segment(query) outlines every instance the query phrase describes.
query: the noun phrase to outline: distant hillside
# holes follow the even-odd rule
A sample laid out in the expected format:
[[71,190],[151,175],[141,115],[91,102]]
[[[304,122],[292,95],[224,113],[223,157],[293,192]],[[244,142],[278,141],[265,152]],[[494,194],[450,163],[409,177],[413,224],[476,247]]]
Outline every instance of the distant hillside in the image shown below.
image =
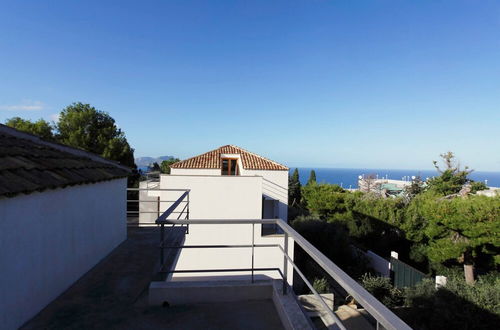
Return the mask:
[[155,162],[156,162],[160,165],[163,160],[169,160],[175,158],[172,156],[161,156],[156,158],[152,157],[146,157],[148,156],[144,157],[140,157],[135,159],[135,162],[138,167],[145,167]]

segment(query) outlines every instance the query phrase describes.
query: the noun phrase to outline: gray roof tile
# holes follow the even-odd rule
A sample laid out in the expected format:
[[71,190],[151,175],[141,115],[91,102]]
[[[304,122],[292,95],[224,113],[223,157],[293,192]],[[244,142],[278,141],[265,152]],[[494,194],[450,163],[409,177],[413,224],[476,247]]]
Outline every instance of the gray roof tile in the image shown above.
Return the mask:
[[16,135],[12,135],[4,131],[0,131],[0,197],[11,197],[21,193],[28,193],[50,189],[60,188],[72,185],[92,183],[126,177],[131,173],[122,166],[115,165],[109,162],[101,162],[76,154],[71,153],[32,139],[25,139]]

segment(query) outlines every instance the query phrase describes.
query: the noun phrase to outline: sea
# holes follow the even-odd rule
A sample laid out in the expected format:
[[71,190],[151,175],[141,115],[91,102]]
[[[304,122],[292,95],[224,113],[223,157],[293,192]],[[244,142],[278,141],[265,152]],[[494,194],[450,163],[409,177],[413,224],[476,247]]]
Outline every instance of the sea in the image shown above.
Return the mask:
[[[323,183],[337,184],[345,188],[357,188],[357,181],[359,176],[368,175],[372,174],[379,178],[384,178],[396,180],[411,180],[411,176],[419,176],[424,180],[428,178],[440,175],[436,170],[412,170],[390,169],[372,169],[350,168],[314,168],[302,167],[298,168],[300,180],[302,184],[306,184],[310,175],[310,171],[314,169],[316,173],[317,183]],[[500,187],[500,172],[475,171],[470,174],[470,178],[476,181],[481,181],[486,183],[490,187]],[[147,167],[138,167],[146,173]],[[291,168],[290,171],[291,172],[296,168]]]
[[[323,183],[337,184],[345,188],[357,188],[358,177],[365,175],[373,175],[379,178],[384,178],[396,180],[406,180],[410,181],[412,176],[420,176],[424,180],[427,178],[438,176],[440,174],[435,170],[412,170],[390,169],[372,169],[350,168],[307,168],[298,168],[300,181],[302,184],[306,184],[310,175],[311,170],[315,170],[317,183]],[[473,171],[469,176],[472,180],[485,182],[488,187],[500,187],[500,172]],[[291,173],[295,168],[290,168]]]

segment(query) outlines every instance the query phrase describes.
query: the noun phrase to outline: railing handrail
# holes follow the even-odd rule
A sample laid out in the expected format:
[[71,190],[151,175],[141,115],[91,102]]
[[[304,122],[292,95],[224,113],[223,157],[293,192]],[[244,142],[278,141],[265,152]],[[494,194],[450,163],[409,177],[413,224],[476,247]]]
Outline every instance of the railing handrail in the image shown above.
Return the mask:
[[152,188],[127,188],[127,191],[188,191],[189,193],[190,189],[170,189]]
[[288,235],[321,267],[355,299],[364,307],[366,311],[376,319],[386,330],[392,330],[411,329],[408,325],[397,316],[393,312],[374,297],[370,293],[354,280],[297,232],[284,221],[281,219],[201,219],[177,220],[162,218],[157,220],[158,224],[232,224],[276,224]]
[[199,177],[211,177],[230,178],[263,178],[262,176],[256,175],[231,175],[211,174],[162,174],[160,175],[169,176],[180,176]]

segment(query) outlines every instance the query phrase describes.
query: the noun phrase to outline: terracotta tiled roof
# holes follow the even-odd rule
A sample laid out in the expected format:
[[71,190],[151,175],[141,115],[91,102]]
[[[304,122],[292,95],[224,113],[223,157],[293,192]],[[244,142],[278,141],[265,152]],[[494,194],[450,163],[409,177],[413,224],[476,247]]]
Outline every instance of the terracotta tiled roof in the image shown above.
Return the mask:
[[99,161],[100,157],[78,149],[45,141],[39,138],[2,125],[0,125],[0,197],[11,197],[17,194],[59,188],[72,185],[91,183],[125,177],[130,174],[130,170],[125,167],[103,159]]
[[221,169],[221,154],[240,154],[241,164],[244,169],[251,170],[280,170],[287,171],[288,167],[285,166],[245,150],[239,147],[231,145],[227,145],[208,152],[176,163],[170,166],[171,168],[190,169]]

